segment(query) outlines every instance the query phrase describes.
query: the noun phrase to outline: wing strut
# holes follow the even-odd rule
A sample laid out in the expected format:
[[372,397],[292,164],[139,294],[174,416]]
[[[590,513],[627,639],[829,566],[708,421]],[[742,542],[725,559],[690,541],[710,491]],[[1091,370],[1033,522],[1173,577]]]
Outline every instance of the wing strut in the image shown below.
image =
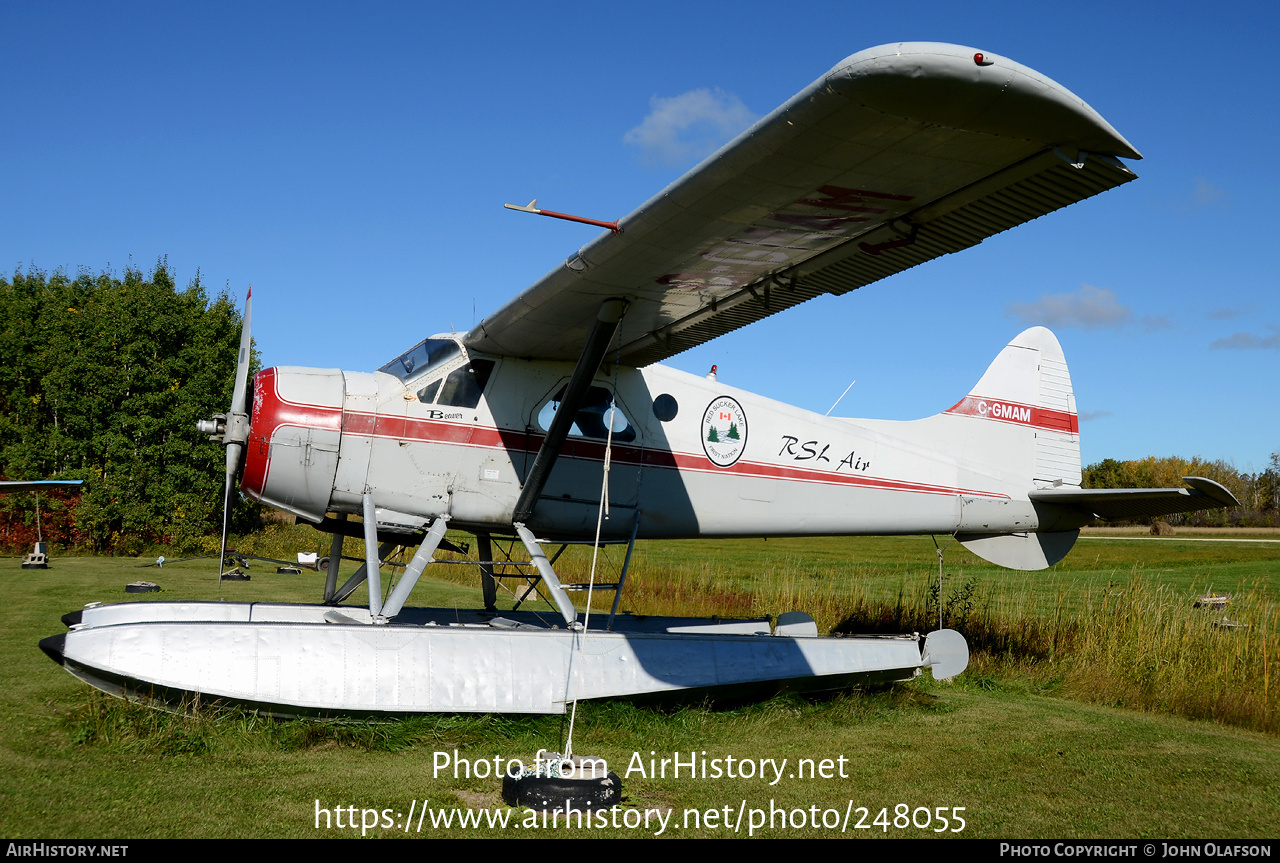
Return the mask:
[[585,400],[591,381],[599,369],[609,345],[617,331],[627,303],[617,298],[604,301],[599,310],[585,345],[543,443],[535,457],[514,509],[513,522],[520,523],[528,521],[575,419]]

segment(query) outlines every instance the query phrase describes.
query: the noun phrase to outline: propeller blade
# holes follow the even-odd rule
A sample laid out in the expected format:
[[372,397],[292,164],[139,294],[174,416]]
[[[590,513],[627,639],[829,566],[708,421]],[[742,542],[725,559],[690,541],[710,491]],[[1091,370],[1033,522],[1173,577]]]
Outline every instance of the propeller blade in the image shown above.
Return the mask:
[[233,442],[227,444],[226,451],[226,488],[229,491],[233,487],[236,474],[239,467],[241,454],[243,450],[243,444]]
[[250,285],[247,295],[238,355],[235,381],[231,406],[226,419],[226,429],[223,436],[226,447],[226,466],[223,507],[223,520],[219,564],[219,587],[224,574],[227,532],[229,521],[230,496],[248,433],[248,418],[246,414],[247,392],[247,377],[250,363],[251,347],[251,315],[252,289]]
[[251,342],[251,334],[250,330],[251,314],[252,290],[251,285],[247,295],[237,365],[235,383],[230,413],[244,413],[246,404],[247,376],[250,364]]
[[[223,512],[223,521],[220,548],[218,586],[220,587],[225,567],[226,541],[229,518],[229,501],[231,486],[233,482],[235,465],[232,461],[232,447],[228,446],[227,456],[229,467],[224,491]],[[238,452],[236,456],[238,462]]]

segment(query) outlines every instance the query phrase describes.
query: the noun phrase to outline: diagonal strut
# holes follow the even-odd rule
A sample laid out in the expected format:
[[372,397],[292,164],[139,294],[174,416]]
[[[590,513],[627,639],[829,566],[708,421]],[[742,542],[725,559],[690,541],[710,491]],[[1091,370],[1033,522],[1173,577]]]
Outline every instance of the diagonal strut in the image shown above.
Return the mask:
[[626,306],[626,301],[614,298],[602,303],[591,331],[543,443],[535,457],[514,509],[513,522],[520,523],[528,521],[570,430],[577,414],[584,404],[591,381],[599,369],[609,345],[617,331]]

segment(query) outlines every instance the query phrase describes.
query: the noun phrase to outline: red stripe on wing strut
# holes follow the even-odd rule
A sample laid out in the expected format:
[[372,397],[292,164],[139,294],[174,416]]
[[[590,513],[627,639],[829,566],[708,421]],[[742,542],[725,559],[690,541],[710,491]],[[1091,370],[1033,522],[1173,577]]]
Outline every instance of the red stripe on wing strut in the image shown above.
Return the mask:
[[1061,411],[1000,399],[969,395],[943,413],[977,417],[1070,434],[1078,434],[1078,418],[1075,412]]

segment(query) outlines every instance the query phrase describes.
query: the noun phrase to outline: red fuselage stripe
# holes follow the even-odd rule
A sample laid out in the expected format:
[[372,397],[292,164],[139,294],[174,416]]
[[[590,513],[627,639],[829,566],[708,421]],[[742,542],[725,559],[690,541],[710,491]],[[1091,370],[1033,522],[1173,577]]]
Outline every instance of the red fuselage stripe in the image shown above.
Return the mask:
[[[274,368],[261,371],[255,379],[255,405],[242,487],[250,494],[262,494],[269,470],[269,443],[277,430],[285,426],[339,430],[344,434],[439,445],[456,445],[503,450],[513,455],[537,453],[545,435],[492,427],[342,410],[336,407],[295,402],[280,397]],[[756,462],[740,461],[728,467],[717,467],[700,454],[682,453],[623,445],[613,445],[612,461],[622,464],[740,477],[815,483],[939,495],[967,494],[1008,499],[1008,494],[979,490]],[[569,438],[560,453],[567,458],[596,461],[604,460],[605,444],[601,441]]]

